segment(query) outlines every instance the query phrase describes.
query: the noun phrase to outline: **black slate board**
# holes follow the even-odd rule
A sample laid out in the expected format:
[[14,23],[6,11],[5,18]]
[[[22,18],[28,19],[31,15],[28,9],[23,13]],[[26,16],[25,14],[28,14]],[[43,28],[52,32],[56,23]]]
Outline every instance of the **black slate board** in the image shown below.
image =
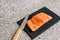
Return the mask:
[[[49,28],[54,24],[60,20],[60,17],[58,16],[50,10],[48,8],[44,7],[40,9],[28,16],[30,17],[27,19],[29,19],[33,16],[41,12],[43,12],[51,16],[52,17],[54,18],[48,22],[42,26],[42,27],[37,30],[38,31],[33,32],[28,28],[27,23],[24,30],[26,32],[27,32],[28,35],[33,39],[38,36],[38,35],[42,33]],[[24,18],[20,20],[16,23],[19,25],[20,26],[22,22],[24,19]]]

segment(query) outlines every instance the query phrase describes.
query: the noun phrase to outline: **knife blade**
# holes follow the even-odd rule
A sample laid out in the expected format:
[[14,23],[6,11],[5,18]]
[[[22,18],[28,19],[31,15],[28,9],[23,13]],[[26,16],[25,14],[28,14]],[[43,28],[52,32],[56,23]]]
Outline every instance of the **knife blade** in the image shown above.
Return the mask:
[[21,29],[25,29],[24,28],[28,19],[29,14],[28,16],[27,14],[23,22],[20,27]]

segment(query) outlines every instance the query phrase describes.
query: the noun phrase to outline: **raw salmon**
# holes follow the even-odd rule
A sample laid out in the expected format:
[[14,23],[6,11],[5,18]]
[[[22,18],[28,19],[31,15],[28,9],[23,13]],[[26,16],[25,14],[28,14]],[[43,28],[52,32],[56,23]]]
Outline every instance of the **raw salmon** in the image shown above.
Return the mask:
[[33,31],[35,31],[41,27],[43,26],[41,25],[43,25],[52,19],[52,17],[47,14],[43,12],[40,13],[35,15],[30,19],[27,21],[27,24],[29,28]]

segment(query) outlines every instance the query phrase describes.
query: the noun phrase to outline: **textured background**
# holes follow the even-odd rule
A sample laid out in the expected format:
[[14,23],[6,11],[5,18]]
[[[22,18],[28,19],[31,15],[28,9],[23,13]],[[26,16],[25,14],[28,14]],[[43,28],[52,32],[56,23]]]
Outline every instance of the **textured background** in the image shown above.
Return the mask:
[[[19,27],[16,23],[17,21],[21,19],[28,13],[30,14],[39,9],[45,6],[54,12],[59,16],[60,16],[60,0],[0,0],[0,40],[11,40],[12,37],[18,28]],[[60,40],[60,24],[59,26],[60,22],[60,21],[54,25],[46,31],[44,32],[40,35],[33,40]],[[18,40],[31,40],[29,36],[24,32],[22,32],[21,35]]]

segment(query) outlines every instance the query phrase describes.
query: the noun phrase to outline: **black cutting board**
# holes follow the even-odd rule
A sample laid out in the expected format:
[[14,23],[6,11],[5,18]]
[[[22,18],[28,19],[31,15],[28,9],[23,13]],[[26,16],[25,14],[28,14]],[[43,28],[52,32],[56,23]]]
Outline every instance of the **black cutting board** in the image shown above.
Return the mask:
[[[42,33],[49,28],[54,24],[60,20],[60,17],[58,16],[53,12],[47,8],[45,7],[44,7],[40,9],[35,12],[34,12],[31,14],[30,14],[28,19],[33,18],[31,17],[41,12],[43,12],[51,16],[53,19],[46,23],[36,31],[34,32],[29,29],[26,23],[24,30],[32,39],[33,39],[38,36],[38,35]],[[24,19],[24,18],[20,20],[16,23],[19,25],[20,26]]]

